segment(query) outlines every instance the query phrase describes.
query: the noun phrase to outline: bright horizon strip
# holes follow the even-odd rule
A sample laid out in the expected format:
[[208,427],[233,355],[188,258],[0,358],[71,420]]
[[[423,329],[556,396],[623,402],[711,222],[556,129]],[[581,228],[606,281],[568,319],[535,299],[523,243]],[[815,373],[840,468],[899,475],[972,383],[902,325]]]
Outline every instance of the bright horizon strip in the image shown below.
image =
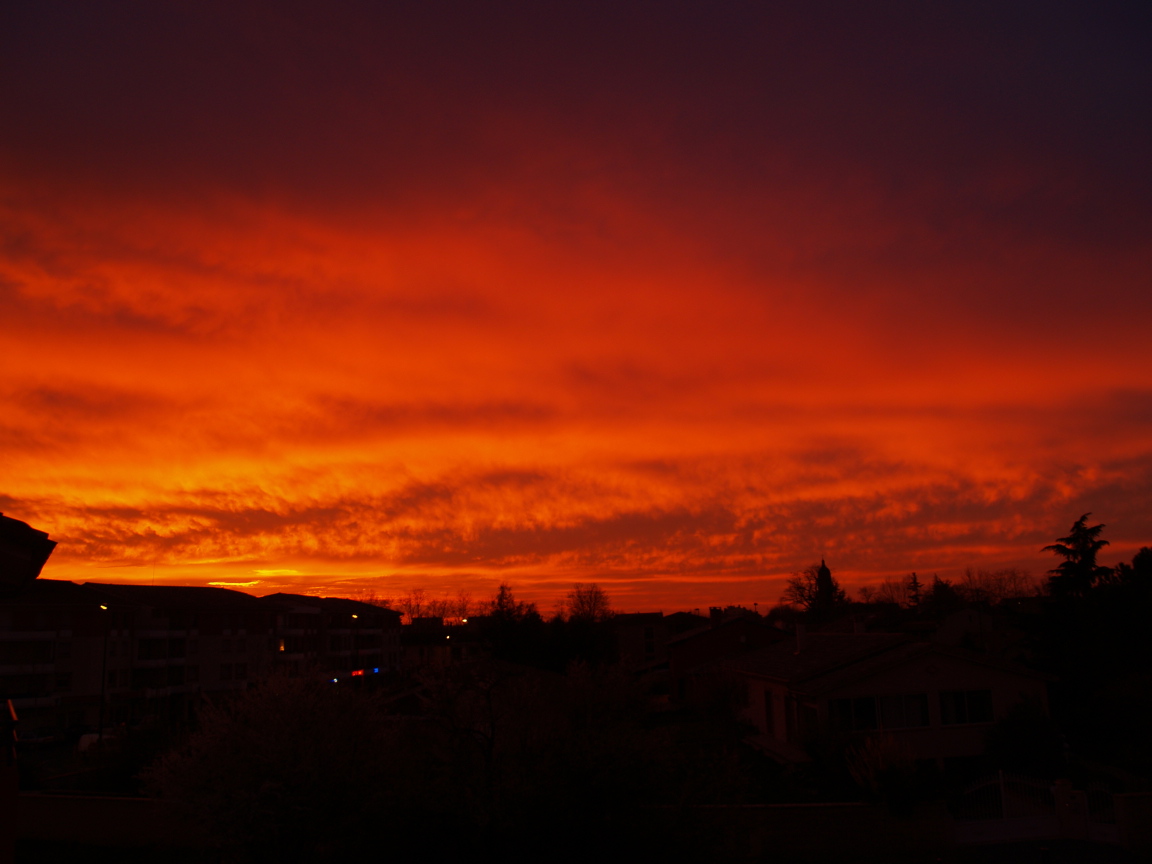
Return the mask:
[[[59,540],[44,577],[227,587],[395,597],[415,589],[488,598],[502,580],[546,610],[576,582],[598,582],[621,610],[774,604],[789,575],[823,558],[849,590],[895,577],[1020,567],[1040,578],[1055,561],[1041,551],[1086,511],[1106,526],[1105,564],[1152,543],[1152,359],[1146,164],[1114,148],[1148,133],[1130,114],[1093,115],[1098,101],[1060,90],[1030,64],[1017,85],[1030,99],[989,108],[947,88],[969,75],[977,91],[995,63],[969,50],[964,27],[908,24],[958,45],[924,68],[918,30],[869,68],[832,75],[851,50],[827,56],[823,35],[792,62],[747,46],[718,17],[716,43],[738,45],[731,79],[715,58],[687,59],[698,94],[673,73],[652,76],[666,55],[606,43],[600,66],[570,80],[565,65],[590,55],[585,42],[533,17],[525,26],[566,58],[526,75],[451,66],[457,54],[440,21],[407,22],[432,34],[430,60],[401,56],[399,70],[312,65],[293,39],[327,51],[324,33],[267,31],[215,8],[191,14],[195,36],[171,36],[171,62],[135,40],[123,50],[155,75],[121,74],[100,47],[139,26],[126,18],[90,44],[89,30],[28,25],[17,74],[0,92],[0,214],[0,509]],[[250,25],[277,76],[261,78],[244,48],[200,66],[203,39],[247,38]],[[1100,128],[1085,144],[1041,132],[1078,110]],[[183,75],[225,73],[258,88],[179,90]],[[340,46],[390,32],[332,15]],[[1131,76],[1095,82],[1116,100],[1140,98]],[[539,57],[494,23],[509,63]],[[695,23],[675,20],[656,39],[695,41]],[[377,118],[376,104],[392,105],[411,141]],[[925,73],[952,101],[927,99],[917,88]],[[1015,93],[1016,79],[999,77],[982,98]],[[1032,93],[1061,93],[1059,118]],[[1014,111],[1033,112],[1032,126],[1007,128]],[[778,72],[790,88],[747,83]],[[104,125],[83,113],[100,104]]]

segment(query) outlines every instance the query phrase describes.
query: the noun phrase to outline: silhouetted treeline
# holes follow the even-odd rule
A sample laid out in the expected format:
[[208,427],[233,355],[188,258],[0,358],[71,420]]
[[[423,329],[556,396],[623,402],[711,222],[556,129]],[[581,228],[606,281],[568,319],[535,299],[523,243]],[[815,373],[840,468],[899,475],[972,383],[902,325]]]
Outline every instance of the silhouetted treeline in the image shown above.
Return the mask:
[[495,659],[563,673],[573,663],[584,663],[597,668],[616,661],[609,599],[597,585],[575,585],[557,613],[546,621],[534,604],[516,601],[510,585],[501,584],[493,600],[484,607],[485,614],[477,618],[480,630]]

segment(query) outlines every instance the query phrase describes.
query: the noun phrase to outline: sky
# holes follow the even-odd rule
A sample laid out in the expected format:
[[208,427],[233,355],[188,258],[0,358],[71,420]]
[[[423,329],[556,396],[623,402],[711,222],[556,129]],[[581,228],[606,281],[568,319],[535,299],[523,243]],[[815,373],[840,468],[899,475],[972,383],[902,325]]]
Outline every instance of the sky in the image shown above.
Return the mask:
[[775,603],[789,575],[823,558],[850,591],[892,577],[1020,567],[1040,577],[1056,560],[1041,551],[1085,512],[1106,525],[1104,563],[1128,560],[1152,535],[1152,14],[1139,4],[1100,2],[534,2],[41,2],[0,5],[0,509],[60,541],[44,577],[390,597],[415,589],[487,598],[501,581],[546,607],[576,582],[597,582],[622,610]]

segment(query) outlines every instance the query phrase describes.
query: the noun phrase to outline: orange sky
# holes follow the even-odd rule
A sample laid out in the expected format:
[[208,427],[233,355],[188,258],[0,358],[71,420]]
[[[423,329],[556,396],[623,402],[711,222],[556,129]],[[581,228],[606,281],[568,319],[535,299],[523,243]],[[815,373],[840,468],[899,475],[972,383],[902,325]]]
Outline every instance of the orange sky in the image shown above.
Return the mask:
[[1094,16],[1057,4],[990,4],[930,12],[921,4],[829,5],[824,15],[721,4],[623,3],[557,12],[517,3],[496,14],[480,5],[258,4],[239,14],[226,3],[159,11],[150,4],[51,4],[3,13],[0,167],[0,509],[61,541],[44,575],[74,580],[241,584],[256,594],[286,589],[395,596],[416,587],[488,596],[502,579],[547,607],[574,581],[597,581],[623,609],[774,603],[786,576],[822,557],[850,587],[893,575],[1021,566],[1039,575],[1052,564],[1039,550],[1087,510],[1108,526],[1107,564],[1152,543],[1152,192],[1149,60],[1119,6]]

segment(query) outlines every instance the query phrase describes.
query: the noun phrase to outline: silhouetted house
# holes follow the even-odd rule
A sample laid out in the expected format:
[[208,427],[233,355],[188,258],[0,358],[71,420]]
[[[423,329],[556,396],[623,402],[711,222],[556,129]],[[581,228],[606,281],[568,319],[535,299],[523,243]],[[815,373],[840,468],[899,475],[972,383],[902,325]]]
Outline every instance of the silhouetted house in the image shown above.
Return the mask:
[[900,634],[804,634],[802,629],[798,636],[728,661],[727,667],[743,679],[747,697],[744,717],[758,729],[752,742],[782,762],[807,761],[805,745],[825,735],[854,737],[885,732],[898,740],[915,760],[934,760],[940,764],[977,757],[983,752],[988,727],[1024,700],[1033,700],[1047,711],[1047,675],[973,652]]
[[709,619],[697,613],[685,612],[675,612],[665,616],[671,638],[698,629],[707,623]]
[[376,675],[399,668],[401,664],[400,612],[351,599],[278,593],[259,600],[276,612],[273,644],[276,666],[290,675],[318,673],[335,679]]
[[761,617],[757,611],[738,605],[729,605],[724,607],[709,607],[709,613],[708,620],[714,626],[718,625],[736,618],[759,618]]
[[776,643],[786,638],[785,634],[756,614],[735,616],[723,621],[722,616],[714,616],[702,626],[669,639],[668,644],[672,699],[680,704],[709,698],[717,682],[722,662]]
[[661,612],[644,613],[624,613],[613,615],[611,622],[617,657],[623,665],[634,672],[666,667],[669,659],[668,641],[688,631],[700,629],[708,623],[708,619],[690,613],[680,612],[665,615]]
[[627,613],[614,615],[611,622],[617,657],[624,666],[634,672],[653,668],[666,663],[668,658],[667,645],[669,635],[669,623],[661,612],[645,613]]
[[668,701],[671,694],[671,679],[669,663],[669,640],[685,632],[705,626],[708,620],[700,616],[682,612],[665,615],[661,612],[645,613],[623,613],[614,615],[610,622],[617,660],[627,669],[642,678],[650,695],[663,703]]
[[941,617],[934,632],[929,636],[930,640],[941,644],[979,652],[1002,660],[1025,661],[1031,654],[1028,642],[1028,634],[1011,620],[1011,614],[994,609],[964,608]]

